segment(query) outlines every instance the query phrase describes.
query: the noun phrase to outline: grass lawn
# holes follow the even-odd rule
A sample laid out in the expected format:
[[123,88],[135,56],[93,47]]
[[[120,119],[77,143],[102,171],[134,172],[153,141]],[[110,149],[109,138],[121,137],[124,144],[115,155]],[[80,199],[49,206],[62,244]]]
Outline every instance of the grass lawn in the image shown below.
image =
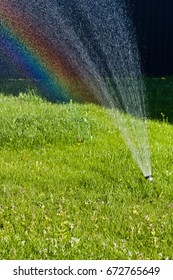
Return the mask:
[[131,259],[173,259],[173,147],[172,143],[173,127],[169,123],[149,120],[149,141],[151,149],[151,158],[154,181],[153,185],[144,179],[142,174],[132,157],[124,142],[105,109],[95,105],[70,103],[66,104],[52,104],[36,96],[22,94],[17,97],[0,95],[0,259],[7,259]]

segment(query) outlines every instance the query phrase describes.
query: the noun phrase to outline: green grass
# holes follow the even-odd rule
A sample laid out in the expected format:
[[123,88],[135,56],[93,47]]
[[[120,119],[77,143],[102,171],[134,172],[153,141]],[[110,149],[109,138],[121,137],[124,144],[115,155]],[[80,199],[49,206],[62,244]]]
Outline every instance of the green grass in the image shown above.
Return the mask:
[[17,97],[0,95],[0,259],[173,259],[173,153],[172,139],[173,127],[165,122],[149,121],[149,131],[153,174],[155,178],[153,185],[146,181],[112,122],[109,118],[106,110],[95,105],[82,105],[74,103],[64,104],[52,104],[36,96],[21,94]]
[[[163,118],[169,121],[169,123],[173,123],[173,105],[172,107],[173,101],[173,77],[169,76],[171,77],[151,78],[144,77],[143,79],[146,89],[148,105],[148,114],[149,118],[162,121]],[[44,93],[39,90],[37,86],[37,81],[33,81],[25,79],[0,79],[0,91],[7,95],[11,94],[17,96],[21,92],[26,92],[32,90],[39,92],[39,94],[45,96],[45,91]],[[46,95],[50,100],[54,99],[50,92]]]

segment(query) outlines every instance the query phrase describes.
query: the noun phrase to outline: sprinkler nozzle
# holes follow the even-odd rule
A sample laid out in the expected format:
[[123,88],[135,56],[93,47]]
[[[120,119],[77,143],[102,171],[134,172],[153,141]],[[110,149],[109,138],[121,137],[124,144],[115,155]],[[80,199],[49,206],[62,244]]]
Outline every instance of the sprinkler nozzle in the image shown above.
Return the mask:
[[145,176],[145,180],[146,179],[151,182],[153,182],[153,179],[152,175],[147,175],[149,176]]

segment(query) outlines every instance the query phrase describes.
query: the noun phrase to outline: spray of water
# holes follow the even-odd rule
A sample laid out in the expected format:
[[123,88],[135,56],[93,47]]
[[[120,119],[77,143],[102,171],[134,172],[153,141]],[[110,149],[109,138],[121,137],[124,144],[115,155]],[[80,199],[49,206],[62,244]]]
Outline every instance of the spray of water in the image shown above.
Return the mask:
[[[147,125],[145,109],[145,88],[141,78],[140,58],[135,37],[134,27],[128,15],[128,11],[125,0],[105,0],[101,1],[97,0],[51,0],[50,4],[47,0],[30,1],[26,0],[9,0],[15,6],[17,10],[31,19],[31,24],[39,34],[54,46],[54,50],[61,49],[66,57],[66,61],[82,81],[97,102],[109,108],[109,112],[131,152],[133,157],[138,164],[145,177],[151,175],[150,158],[147,131]],[[8,0],[2,0],[4,2]]]

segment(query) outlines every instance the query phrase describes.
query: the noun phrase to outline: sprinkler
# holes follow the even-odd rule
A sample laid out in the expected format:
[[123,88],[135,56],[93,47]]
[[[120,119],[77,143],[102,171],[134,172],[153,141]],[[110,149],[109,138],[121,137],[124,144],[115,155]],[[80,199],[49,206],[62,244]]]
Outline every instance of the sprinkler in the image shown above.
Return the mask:
[[152,175],[147,175],[149,176],[145,176],[145,180],[146,179],[151,182],[153,182],[153,179]]

